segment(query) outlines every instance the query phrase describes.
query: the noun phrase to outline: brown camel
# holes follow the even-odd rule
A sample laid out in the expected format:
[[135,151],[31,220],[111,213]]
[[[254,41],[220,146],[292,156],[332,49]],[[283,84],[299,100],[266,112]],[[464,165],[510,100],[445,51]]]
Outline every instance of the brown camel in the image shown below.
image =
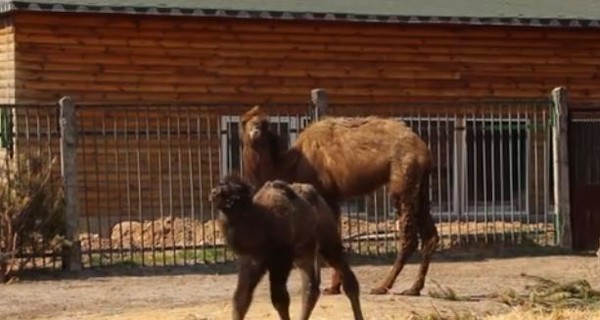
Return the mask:
[[290,298],[286,288],[287,279],[294,263],[302,273],[302,309],[300,319],[308,319],[320,295],[320,268],[317,259],[319,255],[341,272],[342,282],[352,307],[354,319],[363,320],[359,297],[359,284],[346,259],[333,212],[316,190],[309,184],[288,184],[282,181],[267,181],[256,193],[252,186],[242,181],[238,176],[229,175],[216,187],[211,190],[210,199],[220,211],[219,225],[226,238],[226,242],[238,256],[239,269],[237,286],[234,296],[233,320],[240,320],[244,318],[250,305],[254,289],[264,275],[268,270],[272,303],[282,320],[290,320],[289,311]]
[[[401,293],[407,295],[419,295],[424,285],[432,254],[439,240],[438,234],[430,212],[429,179],[432,163],[430,151],[425,142],[402,122],[373,116],[367,117],[327,117],[310,125],[303,131],[290,149],[282,150],[278,134],[269,130],[268,117],[257,105],[242,116],[242,124],[243,160],[244,179],[257,186],[269,180],[279,179],[289,182],[310,183],[317,189],[334,211],[338,222],[341,213],[339,201],[371,192],[385,184],[389,184],[390,195],[399,217],[401,235],[398,255],[391,271],[379,286],[371,290],[371,294],[383,294],[389,291],[408,259],[417,248],[420,234],[422,260],[418,276],[413,285]],[[325,294],[340,294],[339,271],[334,269],[332,286],[324,291]]]

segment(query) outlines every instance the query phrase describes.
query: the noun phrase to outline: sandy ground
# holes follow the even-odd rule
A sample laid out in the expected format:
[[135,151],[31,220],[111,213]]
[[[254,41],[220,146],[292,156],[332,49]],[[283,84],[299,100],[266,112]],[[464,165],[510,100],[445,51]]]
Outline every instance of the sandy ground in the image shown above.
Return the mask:
[[[214,268],[175,269],[171,272],[159,274],[151,273],[130,275],[126,272],[87,272],[75,278],[63,279],[42,278],[22,280],[0,287],[0,319],[89,319],[122,320],[126,319],[171,320],[230,319],[231,309],[230,299],[235,286],[236,276],[232,267],[220,268],[221,274],[216,274]],[[382,296],[376,296],[365,294],[373,285],[382,279],[389,269],[389,265],[362,265],[353,267],[359,279],[363,293],[361,299],[366,319],[408,319],[413,311],[426,316],[436,311],[443,313],[468,312],[482,316],[488,314],[496,315],[512,312],[510,308],[491,299],[488,295],[510,289],[522,291],[529,281],[520,276],[522,272],[561,281],[587,279],[594,288],[600,288],[600,268],[596,257],[572,256],[538,257],[476,260],[455,262],[438,260],[432,263],[427,283],[421,297],[407,297],[390,294]],[[311,319],[352,319],[348,302],[343,296],[321,296]],[[267,282],[264,278],[257,290],[247,319],[277,319],[276,314],[269,301]],[[294,270],[288,285],[292,299],[291,313],[293,318],[297,318],[300,302],[298,273]],[[451,301],[429,297],[427,292],[436,289],[434,281],[445,287],[451,287],[464,301]],[[414,262],[407,266],[397,281],[394,291],[398,292],[411,285],[419,266]],[[324,282],[328,285],[331,269],[323,269]]]

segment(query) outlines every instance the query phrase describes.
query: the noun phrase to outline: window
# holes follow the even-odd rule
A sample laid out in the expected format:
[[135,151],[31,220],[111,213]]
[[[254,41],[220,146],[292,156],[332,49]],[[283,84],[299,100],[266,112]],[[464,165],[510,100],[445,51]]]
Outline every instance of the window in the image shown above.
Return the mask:
[[[221,175],[223,176],[233,171],[241,172],[241,152],[240,129],[240,121],[239,116],[221,116]],[[288,147],[294,142],[302,128],[304,128],[308,122],[308,118],[303,116],[269,116],[270,129],[278,132],[285,142]]]
[[528,152],[527,143],[528,139],[527,122],[523,120],[487,119],[483,120],[466,120],[466,133],[465,137],[466,151],[466,186],[465,195],[467,207],[472,210],[485,206],[492,206],[492,210],[509,210],[519,211],[524,210],[527,196],[527,166]]
[[0,147],[5,149],[12,150],[13,142],[13,126],[12,109],[8,107],[0,108]]

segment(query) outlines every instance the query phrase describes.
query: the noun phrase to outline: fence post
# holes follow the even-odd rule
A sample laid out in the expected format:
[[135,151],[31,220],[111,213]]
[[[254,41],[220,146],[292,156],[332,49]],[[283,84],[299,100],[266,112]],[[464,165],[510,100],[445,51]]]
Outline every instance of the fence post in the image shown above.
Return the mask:
[[553,136],[554,194],[555,210],[558,221],[558,241],[560,246],[568,249],[572,249],[572,239],[570,201],[569,160],[568,147],[568,117],[567,90],[563,87],[554,88],[551,95],[554,107],[552,115],[554,119]]
[[70,97],[64,97],[59,100],[60,114],[60,138],[61,172],[65,201],[65,212],[66,232],[65,236],[69,245],[65,246],[65,250],[63,256],[63,268],[69,271],[78,271],[82,269],[81,256],[81,249],[78,231],[79,218],[78,187],[77,163],[76,159],[77,149],[77,133],[75,107]]
[[328,105],[328,98],[326,90],[321,88],[311,89],[311,100],[314,107],[314,117],[315,115],[314,121],[318,121],[321,116],[326,114]]

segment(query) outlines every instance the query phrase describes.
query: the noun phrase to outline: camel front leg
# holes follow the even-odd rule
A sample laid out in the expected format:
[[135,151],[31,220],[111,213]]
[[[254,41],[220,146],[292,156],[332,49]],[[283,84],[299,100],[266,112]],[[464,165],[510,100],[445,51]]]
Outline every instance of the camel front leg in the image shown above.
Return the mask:
[[239,259],[239,265],[238,280],[233,299],[233,311],[232,320],[243,320],[250,306],[254,290],[266,271],[266,269],[263,261],[256,260],[249,257],[241,256]]
[[293,265],[293,258],[289,255],[285,253],[275,253],[273,257],[269,261],[269,275],[270,287],[271,301],[281,320],[290,320],[289,310],[290,298],[287,288],[287,281]]

